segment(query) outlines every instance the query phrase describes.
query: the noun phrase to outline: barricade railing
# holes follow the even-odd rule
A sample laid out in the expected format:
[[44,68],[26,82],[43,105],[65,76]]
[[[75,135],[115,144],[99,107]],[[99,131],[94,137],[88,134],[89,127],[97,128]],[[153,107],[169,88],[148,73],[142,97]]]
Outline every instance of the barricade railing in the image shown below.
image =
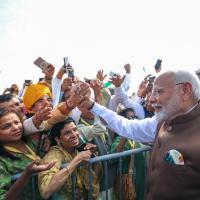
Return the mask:
[[[108,184],[108,175],[107,162],[114,159],[119,159],[119,171],[121,176],[122,168],[122,158],[128,156],[133,155],[144,152],[147,152],[151,150],[151,147],[149,146],[143,146],[145,147],[129,150],[121,152],[115,153],[99,156],[92,158],[89,160],[90,166],[90,168],[88,169],[92,170],[91,166],[93,163],[100,162],[106,162],[104,170],[105,170],[105,186],[109,185]],[[121,193],[122,189],[122,178],[120,175],[120,194],[123,194]],[[90,186],[90,189],[88,199],[92,199],[92,189]],[[108,189],[106,186],[106,200],[108,200]],[[122,199],[122,195],[120,195],[120,200]],[[93,177],[90,177],[90,181],[92,178]],[[91,175],[91,172],[90,173]],[[90,182],[91,184],[91,181]]]
[[[90,187],[88,195],[88,200],[92,199],[93,184],[92,169],[92,164],[99,162],[104,163],[104,169],[103,167],[104,173],[104,178],[106,191],[106,199],[104,200],[108,200],[108,186],[107,188],[108,182],[108,162],[114,159],[118,159],[119,164],[120,180],[120,200],[122,200],[122,192],[121,194],[122,188],[122,182],[121,178],[122,166],[122,158],[124,157],[133,155],[133,156],[140,153],[145,153],[151,150],[151,147],[149,146],[146,146],[139,148],[125,151],[121,152],[115,153],[99,156],[94,157],[89,160],[89,164],[88,169],[89,167],[89,173]],[[35,175],[37,174],[33,174],[31,182],[32,182],[32,200],[37,200],[36,197],[35,192],[36,194],[35,181]],[[12,176],[12,181],[14,181],[18,179],[20,177],[21,173],[17,174]],[[73,190],[75,194],[75,185],[72,185],[72,192]],[[77,195],[73,194],[73,199],[71,200],[76,200],[76,196]],[[54,199],[53,194],[52,197],[49,199],[53,200]],[[61,166],[63,167],[67,165],[65,164]],[[73,172],[72,175],[74,176]]]

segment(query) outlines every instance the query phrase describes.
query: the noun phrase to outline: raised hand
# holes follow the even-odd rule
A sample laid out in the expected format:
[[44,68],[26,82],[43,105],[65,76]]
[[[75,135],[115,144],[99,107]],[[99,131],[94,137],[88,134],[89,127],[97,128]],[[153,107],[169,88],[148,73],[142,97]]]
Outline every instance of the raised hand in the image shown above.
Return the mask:
[[104,80],[107,76],[107,74],[104,75],[104,70],[98,70],[97,73],[96,78],[100,80],[100,81],[104,81]]
[[95,97],[95,101],[99,103],[101,102],[102,96],[102,90],[104,87],[104,86],[103,82],[98,79],[93,79],[92,81],[91,79],[90,86],[92,89],[93,89]]
[[146,95],[147,91],[147,82],[149,81],[142,81],[139,86],[138,89],[137,94],[139,97],[143,97],[143,99]]
[[147,87],[148,79],[151,75],[152,74],[148,74],[140,84],[138,88],[137,94],[139,97],[143,97],[144,98],[146,96],[147,92]]
[[116,87],[120,87],[123,82],[125,78],[125,74],[122,78],[121,75],[116,74],[118,75],[112,77],[111,76],[109,81]]
[[51,110],[52,112],[52,106],[48,103],[50,102],[44,102],[44,103],[41,108],[41,109],[37,111],[35,115],[36,117],[39,121],[43,121],[48,119],[52,117]]
[[79,103],[79,108],[83,108],[90,109],[95,102],[94,99],[93,99],[89,97],[85,96],[82,100],[80,104]]
[[64,79],[61,85],[61,90],[64,91],[68,90],[72,87],[73,83],[73,79],[70,77],[68,77]]
[[44,103],[41,108],[41,109],[37,111],[33,117],[33,122],[36,127],[39,128],[39,127],[43,121],[50,119],[52,116],[52,106],[48,103],[50,102],[44,102]]
[[78,83],[73,85],[70,91],[70,95],[66,102],[69,107],[73,108],[79,105],[85,96],[88,96],[88,98],[91,94],[91,89],[89,84],[84,82],[80,82]]
[[148,81],[148,78],[152,75],[150,74],[149,74],[145,76],[144,80],[147,84]]

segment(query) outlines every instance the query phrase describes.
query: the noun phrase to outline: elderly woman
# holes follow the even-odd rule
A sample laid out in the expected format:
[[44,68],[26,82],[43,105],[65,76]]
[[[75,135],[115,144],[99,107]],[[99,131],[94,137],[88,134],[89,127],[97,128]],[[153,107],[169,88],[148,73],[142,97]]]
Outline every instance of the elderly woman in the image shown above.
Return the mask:
[[[38,184],[40,192],[43,198],[47,199],[54,194],[54,198],[61,200],[63,199],[68,200],[72,200],[72,184],[71,173],[75,174],[76,179],[75,184],[76,191],[75,195],[76,195],[75,199],[87,199],[87,192],[89,189],[89,178],[88,169],[86,163],[90,158],[92,154],[91,150],[96,146],[92,144],[87,144],[84,149],[84,151],[79,152],[77,148],[78,148],[79,144],[79,133],[76,126],[75,122],[70,118],[68,119],[55,125],[52,129],[51,132],[57,143],[57,145],[52,147],[42,160],[41,162],[42,164],[47,163],[52,160],[56,160],[56,164],[49,171],[43,172],[39,174]],[[98,178],[97,171],[93,170],[92,174],[93,176],[93,190],[92,195],[93,199],[96,199],[99,193],[99,182]],[[68,164],[63,168],[60,167],[64,163]],[[96,164],[95,169],[98,169]]]
[[[10,199],[14,200],[17,199],[21,199],[25,200],[27,199],[31,199],[31,182],[29,182],[30,176],[31,178],[32,173],[39,172],[51,168],[56,162],[50,162],[49,164],[41,165],[37,165],[40,158],[35,154],[30,141],[25,140],[25,138],[22,138],[23,130],[23,126],[19,115],[15,111],[11,110],[0,109],[0,199]],[[22,172],[22,173],[19,179],[14,183],[12,181],[12,176],[16,174]],[[38,195],[36,199],[41,199]]]

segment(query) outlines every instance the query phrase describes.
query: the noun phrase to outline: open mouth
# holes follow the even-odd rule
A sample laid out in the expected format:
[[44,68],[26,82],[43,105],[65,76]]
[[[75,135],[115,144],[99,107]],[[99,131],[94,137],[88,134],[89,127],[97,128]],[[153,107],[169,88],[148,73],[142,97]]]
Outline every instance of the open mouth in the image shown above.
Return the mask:
[[71,144],[76,145],[80,142],[79,141],[77,137],[76,139],[70,141]]
[[156,112],[162,109],[162,106],[160,105],[154,105],[156,104],[152,105],[155,110],[155,112]]

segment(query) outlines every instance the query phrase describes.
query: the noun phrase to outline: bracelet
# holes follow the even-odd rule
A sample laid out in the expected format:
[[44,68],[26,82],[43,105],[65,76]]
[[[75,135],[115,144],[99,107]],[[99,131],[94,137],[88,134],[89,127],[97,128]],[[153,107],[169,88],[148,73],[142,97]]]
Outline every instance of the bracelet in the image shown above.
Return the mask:
[[65,115],[69,114],[72,110],[74,108],[69,107],[67,103],[68,102],[64,102],[60,103],[57,107],[57,109],[64,115]]

